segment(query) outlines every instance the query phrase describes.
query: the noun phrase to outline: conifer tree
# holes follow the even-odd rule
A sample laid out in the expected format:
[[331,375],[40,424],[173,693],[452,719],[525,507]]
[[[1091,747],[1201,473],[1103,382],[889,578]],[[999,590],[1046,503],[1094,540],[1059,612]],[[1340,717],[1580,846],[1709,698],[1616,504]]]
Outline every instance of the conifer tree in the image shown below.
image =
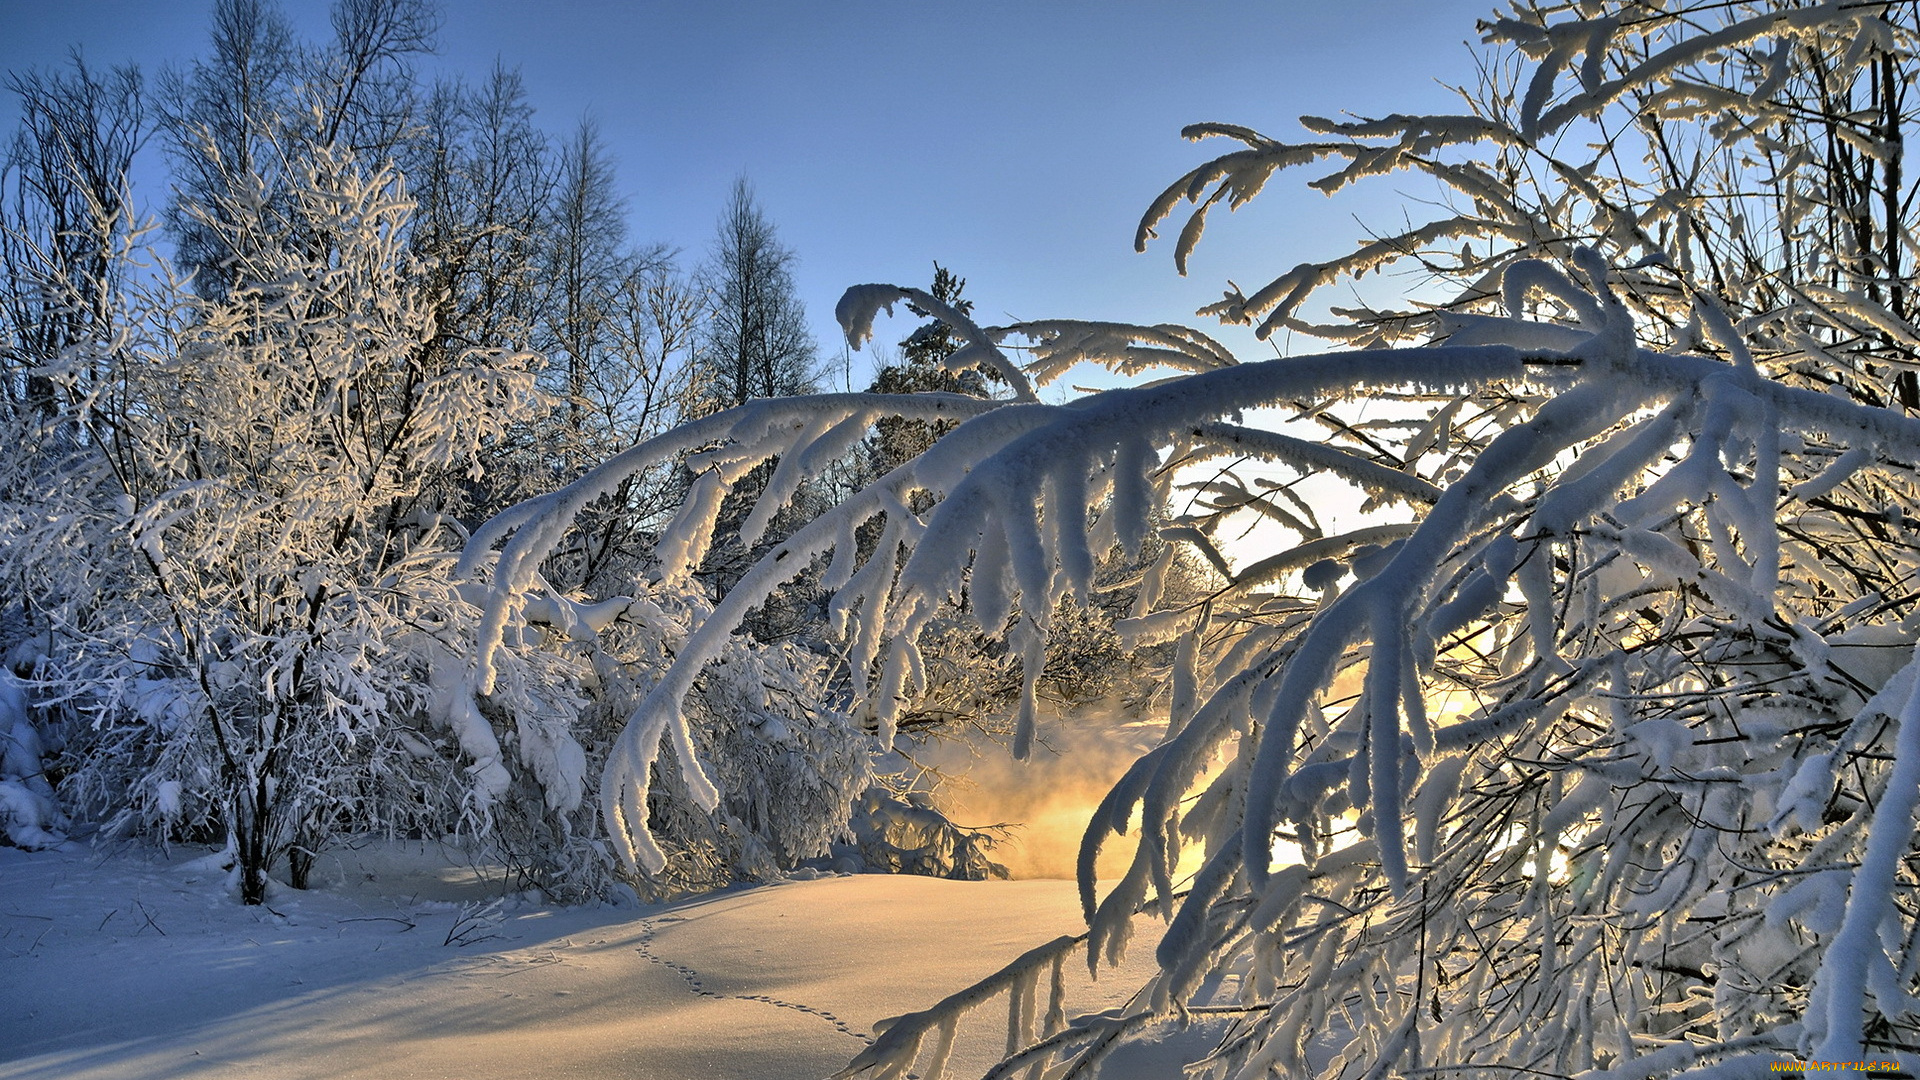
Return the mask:
[[[939,319],[931,319],[900,343],[901,361],[881,366],[868,391],[882,393],[946,392],[985,397],[991,387],[987,375],[977,367],[955,372],[945,367],[945,361],[962,347],[949,325]],[[886,417],[876,424],[876,435],[872,443],[870,468],[878,476],[922,453],[953,426],[949,423],[930,425],[917,421]],[[966,315],[972,311],[972,302],[961,297],[966,282],[936,262],[930,295]],[[912,313],[927,318],[929,312],[911,304]]]

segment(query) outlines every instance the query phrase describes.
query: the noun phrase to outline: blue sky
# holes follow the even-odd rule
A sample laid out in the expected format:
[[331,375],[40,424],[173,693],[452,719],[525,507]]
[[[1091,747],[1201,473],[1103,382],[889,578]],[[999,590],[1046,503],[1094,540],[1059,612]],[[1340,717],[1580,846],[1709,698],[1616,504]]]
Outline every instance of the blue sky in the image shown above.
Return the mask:
[[[1313,173],[1284,174],[1249,208],[1214,220],[1185,280],[1175,274],[1166,242],[1136,256],[1130,246],[1141,211],[1163,187],[1210,153],[1177,137],[1184,123],[1220,119],[1295,138],[1297,115],[1458,110],[1441,84],[1470,81],[1475,18],[1492,6],[1484,0],[1363,0],[1258,4],[1109,2],[754,3],[450,0],[431,69],[480,79],[497,59],[522,71],[543,128],[559,136],[590,112],[615,154],[636,240],[669,242],[691,263],[702,255],[733,177],[747,174],[785,242],[798,252],[797,283],[825,355],[839,354],[831,308],[845,286],[874,280],[925,286],[935,259],[963,275],[984,319],[1075,317],[1137,322],[1187,321],[1232,278],[1250,289],[1303,259],[1327,256],[1360,238],[1362,221],[1398,221],[1412,191],[1393,184],[1330,200],[1303,187]],[[95,66],[135,60],[148,70],[204,51],[209,0],[0,0],[0,71],[57,64],[76,43]],[[324,2],[285,4],[308,37],[326,33]],[[904,315],[879,333],[895,340],[910,328]],[[0,123],[12,128],[12,102],[0,106]],[[865,354],[855,357],[854,381],[865,378]]]

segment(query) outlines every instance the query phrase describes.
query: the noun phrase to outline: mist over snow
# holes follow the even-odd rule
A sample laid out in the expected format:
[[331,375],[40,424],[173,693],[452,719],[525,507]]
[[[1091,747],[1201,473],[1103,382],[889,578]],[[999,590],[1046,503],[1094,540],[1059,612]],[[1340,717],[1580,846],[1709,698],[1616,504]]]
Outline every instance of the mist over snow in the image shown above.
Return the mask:
[[[1045,716],[1039,725],[1032,754],[1025,762],[1012,758],[1004,742],[972,731],[958,738],[942,738],[912,749],[913,763],[937,770],[940,776],[935,801],[957,824],[976,829],[1002,824],[1012,826],[991,850],[990,858],[1006,867],[1012,879],[1073,879],[1083,834],[1093,811],[1130,766],[1161,739],[1165,725],[1132,719],[1101,706],[1067,716]],[[1130,853],[1122,850],[1104,851],[1098,865],[1099,877],[1112,880],[1125,872]]]

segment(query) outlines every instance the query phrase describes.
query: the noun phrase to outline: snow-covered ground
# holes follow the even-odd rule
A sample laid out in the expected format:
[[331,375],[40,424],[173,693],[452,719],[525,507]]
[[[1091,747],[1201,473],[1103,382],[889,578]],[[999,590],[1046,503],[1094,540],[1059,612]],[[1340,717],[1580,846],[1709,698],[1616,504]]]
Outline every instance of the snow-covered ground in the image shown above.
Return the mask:
[[[94,851],[73,843],[61,850],[32,853],[0,848],[0,1078],[11,1080],[169,1080],[175,1078],[430,1080],[581,1078],[819,1080],[844,1066],[882,1018],[925,1007],[1054,936],[1082,929],[1071,882],[1053,880],[971,883],[870,875],[799,881],[638,908],[556,908],[504,893],[497,871],[462,865],[435,847],[372,845],[325,855],[313,892],[278,891],[266,911],[239,906],[202,852]],[[1141,921],[1127,968],[1090,983],[1082,969],[1068,1014],[1116,1006],[1150,963],[1157,924]],[[949,1077],[979,1076],[1004,1048],[1006,1005],[999,1001],[969,1017]],[[1106,1077],[1177,1075],[1172,1055],[1202,1050],[1189,1032],[1111,1063]]]

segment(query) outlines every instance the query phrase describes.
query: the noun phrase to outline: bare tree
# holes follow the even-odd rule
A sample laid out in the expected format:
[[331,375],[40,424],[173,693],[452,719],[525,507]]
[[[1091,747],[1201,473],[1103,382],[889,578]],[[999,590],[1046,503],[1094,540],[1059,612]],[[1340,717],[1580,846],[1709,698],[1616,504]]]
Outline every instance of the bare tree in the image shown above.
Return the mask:
[[[604,458],[673,426],[686,416],[690,382],[689,355],[702,314],[701,291],[675,267],[674,252],[663,245],[629,246],[624,200],[618,194],[614,164],[592,119],[584,119],[560,151],[545,235],[543,294],[535,344],[547,357],[550,389],[565,403],[541,441],[549,468],[570,479]],[[579,547],[563,554],[549,570],[555,581],[586,584],[617,565],[631,569],[641,557],[638,541],[671,502],[670,471],[658,470],[629,478],[591,510]]]
[[816,345],[806,327],[803,308],[794,293],[792,280],[793,252],[779,242],[776,231],[755,202],[751,183],[744,177],[736,179],[703,274],[712,307],[698,358],[707,385],[704,393],[713,408],[737,405],[755,398],[793,395],[814,390]]
[[432,51],[440,20],[438,10],[427,0],[338,0],[330,14],[335,36],[333,47],[316,61],[319,78],[311,82],[312,105],[322,120],[318,140],[324,144],[342,142],[363,160],[384,161],[414,129],[417,91],[411,57]]
[[[546,285],[551,294],[540,344],[551,362],[564,373],[567,423],[576,430],[584,428],[591,405],[587,396],[591,371],[611,343],[612,305],[633,260],[644,258],[626,253],[625,207],[614,186],[614,165],[593,120],[585,117],[561,151],[548,234]],[[569,468],[579,467],[580,461],[568,461]]]
[[317,49],[299,41],[283,12],[272,0],[217,0],[212,17],[211,55],[163,76],[159,120],[168,137],[178,191],[165,216],[182,266],[196,272],[196,286],[210,296],[232,287],[231,268],[248,255],[223,248],[224,239],[245,232],[208,219],[207,210],[228,205],[245,190],[233,186],[235,179],[262,178],[266,212],[285,221],[299,220],[290,210],[289,178],[300,176],[314,150],[339,144],[363,160],[382,163],[393,157],[411,128],[415,106],[413,57],[430,50],[437,17],[427,0],[339,0],[331,10],[335,41]]
[[214,271],[228,255],[220,248],[220,230],[205,225],[194,208],[216,204],[235,193],[228,187],[233,177],[258,175],[272,180],[280,174],[281,127],[291,114],[291,94],[298,67],[297,48],[290,25],[277,7],[262,0],[218,0],[212,16],[210,57],[162,74],[158,118],[165,134],[178,192],[166,211],[166,222],[181,266],[203,271],[196,284],[205,292],[221,290],[225,276]]
[[0,168],[0,344],[0,393],[9,406],[26,405],[43,419],[52,409],[53,384],[43,376],[27,374],[103,328],[124,265],[116,256],[126,239],[131,219],[126,173],[147,132],[140,74],[129,66],[101,74],[90,70],[76,50],[66,70],[15,74],[6,83],[21,102],[22,120]]

